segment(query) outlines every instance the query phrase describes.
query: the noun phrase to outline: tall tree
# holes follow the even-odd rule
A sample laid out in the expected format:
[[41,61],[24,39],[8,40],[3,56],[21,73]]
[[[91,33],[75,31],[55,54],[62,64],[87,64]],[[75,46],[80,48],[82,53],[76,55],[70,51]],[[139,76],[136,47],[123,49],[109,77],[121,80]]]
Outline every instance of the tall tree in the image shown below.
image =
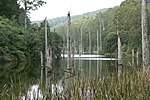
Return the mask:
[[147,0],[142,0],[142,6],[141,13],[142,14],[141,17],[142,24],[141,22],[142,32],[142,52],[143,66],[144,69],[148,68],[149,64],[149,44],[147,35],[148,33],[147,17]]
[[68,68],[72,67],[70,65],[71,54],[70,49],[70,38],[71,24],[71,19],[70,12],[68,12],[67,16],[68,20],[67,27],[67,68]]
[[36,10],[40,7],[44,5],[46,2],[42,0],[19,0],[19,4],[21,4],[22,3],[24,7],[25,13],[24,12],[25,18],[24,20],[25,24],[26,25],[24,25],[26,30],[27,26],[27,17],[31,10]]

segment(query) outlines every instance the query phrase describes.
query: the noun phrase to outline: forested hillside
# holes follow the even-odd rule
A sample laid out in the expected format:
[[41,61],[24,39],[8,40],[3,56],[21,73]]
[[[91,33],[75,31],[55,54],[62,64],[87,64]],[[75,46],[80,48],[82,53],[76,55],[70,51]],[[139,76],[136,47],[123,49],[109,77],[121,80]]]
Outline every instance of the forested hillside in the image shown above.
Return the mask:
[[[67,22],[67,18],[65,15],[64,17],[60,17],[51,19],[48,20],[48,22],[50,26],[50,28],[55,28],[62,25]],[[83,16],[89,16],[87,17],[93,16],[97,16],[95,15],[99,12],[103,12],[107,11],[107,8],[103,8],[105,9],[96,10],[98,11],[88,12],[81,15],[76,15],[71,17],[72,21],[78,20],[79,19]],[[34,21],[31,23],[40,25],[41,21]]]
[[[137,51],[141,51],[141,8],[140,1],[138,0],[127,0],[123,2],[122,2],[120,6],[108,9],[106,12],[103,12],[97,13],[97,15],[93,17],[84,16],[79,19],[75,21],[72,21],[72,26],[71,38],[76,40],[76,49],[78,50],[80,44],[81,30],[80,28],[82,27],[83,39],[84,43],[83,41],[84,52],[88,52],[89,48],[89,31],[91,35],[92,51],[96,51],[96,45],[97,39],[96,41],[97,35],[97,29],[99,32],[100,28],[100,24],[101,22],[102,36],[102,45],[103,51],[104,53],[117,52],[117,41],[116,26],[116,22],[117,18],[118,20],[119,27],[118,27],[120,38],[121,36],[122,48],[123,52],[127,52],[130,53],[133,48]],[[66,30],[66,26],[65,24],[55,29],[57,32],[63,36],[61,37],[65,37]],[[150,14],[148,14],[148,20],[150,20]],[[150,13],[150,9],[148,12]]]

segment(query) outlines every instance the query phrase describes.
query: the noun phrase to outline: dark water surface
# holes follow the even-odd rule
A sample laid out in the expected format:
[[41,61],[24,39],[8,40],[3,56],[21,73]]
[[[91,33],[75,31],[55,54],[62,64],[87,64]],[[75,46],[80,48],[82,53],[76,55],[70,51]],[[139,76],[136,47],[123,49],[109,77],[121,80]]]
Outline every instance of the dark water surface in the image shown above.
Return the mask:
[[[21,86],[21,91],[25,93],[26,92],[28,91],[29,87],[38,83],[40,83],[41,73],[41,69],[40,62],[26,61],[28,62],[23,62],[5,63],[1,63],[0,66],[0,88],[4,88],[3,87],[5,84],[10,85],[14,85],[16,90]],[[106,57],[108,58],[95,57],[89,58],[85,57],[81,58],[78,57],[73,60],[72,59],[72,64],[71,69],[73,69],[73,77],[79,76],[83,78],[88,78],[90,79],[97,76],[105,76],[111,73],[116,71],[117,61],[117,59]],[[53,84],[56,84],[62,80],[66,78],[67,68],[67,59],[65,58],[60,59],[62,60],[54,60],[53,62],[52,81]],[[19,94],[19,91],[18,92]]]

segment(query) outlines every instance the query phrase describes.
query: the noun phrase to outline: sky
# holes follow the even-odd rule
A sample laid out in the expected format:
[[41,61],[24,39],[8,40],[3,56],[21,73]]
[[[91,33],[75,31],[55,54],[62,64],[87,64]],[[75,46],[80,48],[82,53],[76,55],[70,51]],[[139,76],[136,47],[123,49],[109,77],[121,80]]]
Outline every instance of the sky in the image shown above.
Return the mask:
[[49,19],[63,16],[67,16],[68,11],[70,11],[72,17],[74,15],[79,15],[84,13],[93,11],[98,10],[104,8],[112,8],[112,7],[120,5],[122,1],[125,1],[123,0],[42,0],[47,2],[48,3],[44,5],[37,10],[35,11],[31,11],[30,18],[31,21],[44,20],[44,19],[46,16],[48,20]]

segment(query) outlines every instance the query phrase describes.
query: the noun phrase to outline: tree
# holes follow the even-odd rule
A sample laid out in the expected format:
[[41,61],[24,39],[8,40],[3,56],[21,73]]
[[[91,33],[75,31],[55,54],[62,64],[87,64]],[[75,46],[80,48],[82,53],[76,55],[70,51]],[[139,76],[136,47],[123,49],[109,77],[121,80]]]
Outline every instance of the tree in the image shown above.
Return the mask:
[[142,0],[142,6],[141,13],[142,14],[141,17],[142,24],[141,22],[142,30],[142,53],[143,65],[144,69],[148,68],[149,64],[149,44],[147,35],[148,33],[147,17],[147,0]]
[[24,13],[25,19],[24,20],[25,26],[24,24],[26,30],[27,26],[27,17],[31,10],[37,10],[37,9],[45,4],[46,4],[46,2],[42,0],[19,0],[20,5],[22,3],[24,7],[25,12]]
[[10,19],[15,19],[16,20],[19,15],[19,5],[17,4],[17,0],[0,0],[0,16],[3,16]]

